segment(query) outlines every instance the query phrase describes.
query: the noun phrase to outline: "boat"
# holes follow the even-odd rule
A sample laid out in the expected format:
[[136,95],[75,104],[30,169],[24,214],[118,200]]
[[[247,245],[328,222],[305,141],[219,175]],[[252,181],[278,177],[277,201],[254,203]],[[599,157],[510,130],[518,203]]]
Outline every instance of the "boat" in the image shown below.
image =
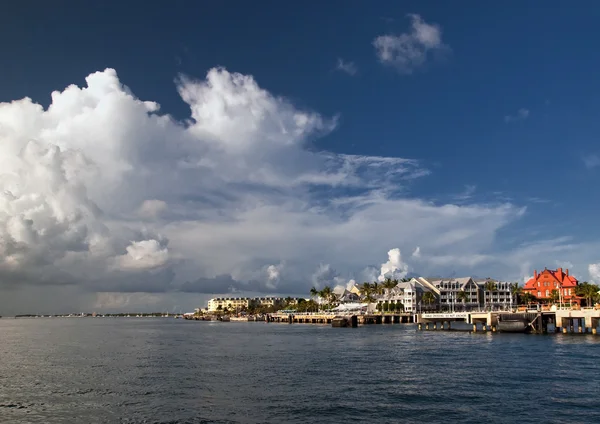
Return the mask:
[[218,320],[224,322],[228,322],[230,321],[230,317],[226,315],[219,317]]

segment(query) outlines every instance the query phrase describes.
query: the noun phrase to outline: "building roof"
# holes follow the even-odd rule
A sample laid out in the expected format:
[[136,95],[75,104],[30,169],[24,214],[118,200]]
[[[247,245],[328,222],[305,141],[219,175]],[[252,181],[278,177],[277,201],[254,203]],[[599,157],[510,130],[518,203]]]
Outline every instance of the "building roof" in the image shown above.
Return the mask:
[[534,269],[534,276],[526,282],[523,289],[526,290],[530,290],[537,289],[537,282],[540,280],[550,280],[558,282],[561,286],[561,288],[566,288],[573,287],[577,286],[578,282],[576,278],[569,274],[568,268],[564,272],[562,268],[558,268],[557,270],[551,270],[545,269],[539,273]]

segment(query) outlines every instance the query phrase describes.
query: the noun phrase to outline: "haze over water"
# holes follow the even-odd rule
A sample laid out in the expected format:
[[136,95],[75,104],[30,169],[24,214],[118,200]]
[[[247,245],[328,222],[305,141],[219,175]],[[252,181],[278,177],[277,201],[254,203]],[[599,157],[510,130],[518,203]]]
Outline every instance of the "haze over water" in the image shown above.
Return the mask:
[[190,322],[165,318],[91,319],[0,319],[0,423],[319,423],[362,422],[379,423],[400,422],[525,423],[599,423],[597,363],[600,352],[600,338],[589,335],[534,335],[472,334],[460,332],[417,332],[413,325],[376,325],[351,329],[326,326],[253,323]]

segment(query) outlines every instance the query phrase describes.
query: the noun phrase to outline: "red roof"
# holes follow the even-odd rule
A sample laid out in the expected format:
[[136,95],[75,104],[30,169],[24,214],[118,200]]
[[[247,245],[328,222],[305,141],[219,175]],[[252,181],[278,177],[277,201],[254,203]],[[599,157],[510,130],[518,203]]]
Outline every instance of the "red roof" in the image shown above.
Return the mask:
[[577,279],[569,274],[567,268],[564,272],[562,268],[558,268],[557,270],[550,270],[546,269],[538,274],[537,271],[534,271],[534,277],[530,279],[525,283],[524,290],[537,288],[537,283],[540,279],[547,280],[549,276],[552,281],[557,281],[562,288],[576,287],[578,283]]

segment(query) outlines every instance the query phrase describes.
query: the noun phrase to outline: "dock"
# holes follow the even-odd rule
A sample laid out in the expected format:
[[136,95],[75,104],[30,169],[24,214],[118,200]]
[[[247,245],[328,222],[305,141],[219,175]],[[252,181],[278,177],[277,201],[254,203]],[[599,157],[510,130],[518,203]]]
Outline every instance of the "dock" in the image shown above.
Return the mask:
[[387,314],[355,314],[347,315],[325,312],[320,313],[297,313],[293,314],[283,313],[275,313],[268,316],[268,322],[286,323],[313,324],[331,324],[336,317],[345,317],[350,319],[352,316],[356,316],[358,324],[362,325],[377,324],[406,324],[415,322],[415,316],[409,313]]
[[428,313],[416,314],[415,319],[418,330],[452,330],[452,323],[461,322],[472,325],[472,332],[485,331],[497,332],[500,321],[521,321],[527,324],[528,333],[545,334],[549,332],[549,327],[553,327],[554,332],[566,334],[581,333],[597,334],[600,323],[600,310],[593,308],[560,308],[555,310],[537,311],[533,310],[521,312],[505,311],[479,312]]

